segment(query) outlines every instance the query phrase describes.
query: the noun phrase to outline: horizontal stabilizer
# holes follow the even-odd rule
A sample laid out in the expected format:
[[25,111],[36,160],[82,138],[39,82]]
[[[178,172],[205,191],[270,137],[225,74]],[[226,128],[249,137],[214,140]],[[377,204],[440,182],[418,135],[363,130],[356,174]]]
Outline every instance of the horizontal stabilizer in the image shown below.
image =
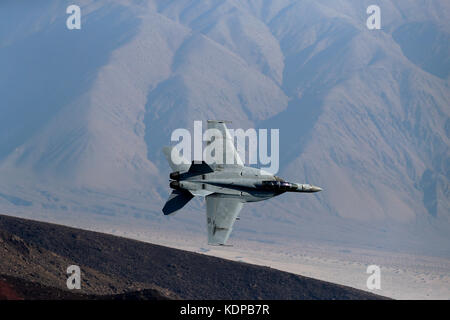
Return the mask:
[[194,197],[189,191],[177,190],[173,190],[166,203],[162,210],[164,214],[165,215],[169,215],[174,213],[179,210],[183,207]]
[[191,173],[204,174],[213,172],[212,168],[204,161],[201,162],[193,161],[191,166],[190,167],[188,172]]

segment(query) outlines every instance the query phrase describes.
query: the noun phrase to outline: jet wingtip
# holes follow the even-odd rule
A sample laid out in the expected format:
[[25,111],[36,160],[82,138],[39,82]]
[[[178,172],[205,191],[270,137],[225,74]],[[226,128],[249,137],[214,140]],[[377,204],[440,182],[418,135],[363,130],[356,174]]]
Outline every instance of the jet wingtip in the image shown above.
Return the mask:
[[219,246],[228,247],[232,247],[234,246],[229,244],[223,243],[213,243],[209,242],[208,245],[213,246]]

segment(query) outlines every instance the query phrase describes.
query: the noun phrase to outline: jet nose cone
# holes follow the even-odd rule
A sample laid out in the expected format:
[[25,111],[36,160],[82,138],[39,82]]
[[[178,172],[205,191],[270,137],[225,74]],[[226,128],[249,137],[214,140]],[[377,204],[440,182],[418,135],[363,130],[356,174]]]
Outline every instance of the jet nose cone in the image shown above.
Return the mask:
[[309,184],[296,184],[297,188],[295,191],[296,192],[301,192],[310,193],[322,191],[322,188]]

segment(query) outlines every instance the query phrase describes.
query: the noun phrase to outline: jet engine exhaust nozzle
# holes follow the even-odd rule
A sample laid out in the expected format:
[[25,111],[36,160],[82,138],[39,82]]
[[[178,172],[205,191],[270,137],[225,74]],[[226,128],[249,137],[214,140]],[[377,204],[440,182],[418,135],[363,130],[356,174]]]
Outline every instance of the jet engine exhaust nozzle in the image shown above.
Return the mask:
[[180,172],[178,171],[177,171],[170,173],[170,175],[169,176],[171,180],[178,180],[176,181],[180,180]]
[[180,185],[179,181],[171,181],[169,185],[171,187],[169,188],[176,189],[180,189]]

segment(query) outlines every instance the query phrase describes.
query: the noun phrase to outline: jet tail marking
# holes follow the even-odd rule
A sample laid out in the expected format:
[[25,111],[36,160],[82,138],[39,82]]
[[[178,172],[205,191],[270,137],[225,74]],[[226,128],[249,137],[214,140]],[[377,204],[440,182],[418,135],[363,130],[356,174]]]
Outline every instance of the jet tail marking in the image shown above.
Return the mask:
[[214,172],[214,171],[205,161],[199,162],[193,161],[191,166],[190,167],[188,172],[190,173],[203,174]]

